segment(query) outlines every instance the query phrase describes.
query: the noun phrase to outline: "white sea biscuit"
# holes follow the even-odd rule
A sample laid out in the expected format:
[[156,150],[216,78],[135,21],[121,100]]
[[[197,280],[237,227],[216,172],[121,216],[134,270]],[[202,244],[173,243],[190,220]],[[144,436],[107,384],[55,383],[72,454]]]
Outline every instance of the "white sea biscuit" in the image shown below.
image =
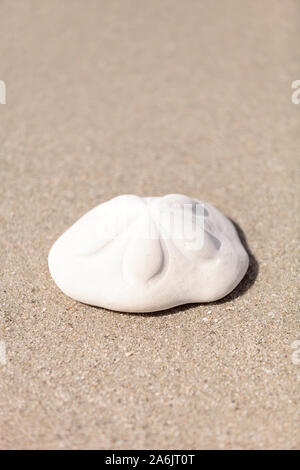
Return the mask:
[[82,217],[74,224],[55,242],[50,251],[48,259],[50,273],[58,287],[67,295],[81,302],[124,312],[147,312],[163,310],[178,305],[197,302],[209,302],[222,298],[234,289],[248,270],[249,258],[231,221],[212,205],[178,194],[172,194],[161,197],[141,197],[133,195],[123,195],[97,206]]

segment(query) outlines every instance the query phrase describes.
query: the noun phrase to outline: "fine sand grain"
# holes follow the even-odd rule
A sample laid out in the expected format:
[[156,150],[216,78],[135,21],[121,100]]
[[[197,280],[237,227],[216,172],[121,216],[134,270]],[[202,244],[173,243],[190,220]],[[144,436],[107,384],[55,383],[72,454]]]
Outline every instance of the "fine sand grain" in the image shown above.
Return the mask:
[[[299,253],[299,205],[296,194],[299,186],[300,106],[291,103],[291,82],[300,78],[300,1],[293,0],[237,1],[124,0],[0,1],[0,80],[6,81],[7,104],[0,104],[1,281],[0,378],[0,447],[5,449],[24,448],[113,448],[117,449],[186,448],[248,449],[299,448],[299,444],[300,334],[296,260]],[[62,294],[48,275],[47,253],[58,236],[90,208],[119,194],[160,195],[176,192],[211,202],[236,222],[244,233],[251,253],[251,266],[245,279],[232,295],[214,304],[182,306],[160,314],[122,314],[80,304]]]

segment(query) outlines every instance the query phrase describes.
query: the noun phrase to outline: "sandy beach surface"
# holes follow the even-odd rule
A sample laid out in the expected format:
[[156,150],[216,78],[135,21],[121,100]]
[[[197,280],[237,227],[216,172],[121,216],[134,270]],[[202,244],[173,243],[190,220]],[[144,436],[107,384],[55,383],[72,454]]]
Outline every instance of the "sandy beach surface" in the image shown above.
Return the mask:
[[[17,1],[0,0],[0,79],[6,83],[6,104],[0,104],[0,272],[0,449],[76,449],[80,448],[135,449],[250,449],[297,448],[300,444],[300,352],[299,293],[297,285],[299,246],[299,189],[300,106],[291,102],[293,80],[300,80],[300,1],[293,0],[238,1],[120,0]],[[48,250],[60,234],[89,209],[117,195],[128,193],[153,196],[177,192],[211,202],[235,221],[245,235],[251,255],[250,269],[239,287],[229,297],[212,304],[183,306],[156,314],[123,314],[81,304],[63,295],[49,276],[47,261]]]

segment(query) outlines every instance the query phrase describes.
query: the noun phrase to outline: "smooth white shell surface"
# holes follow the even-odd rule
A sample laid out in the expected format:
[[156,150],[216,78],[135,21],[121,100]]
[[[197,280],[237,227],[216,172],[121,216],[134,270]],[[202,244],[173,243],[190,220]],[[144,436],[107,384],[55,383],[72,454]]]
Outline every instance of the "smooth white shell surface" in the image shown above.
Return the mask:
[[[94,208],[82,217],[65,232],[52,246],[48,259],[50,273],[58,287],[67,295],[81,302],[114,310],[129,312],[145,312],[156,311],[187,303],[212,301],[222,298],[234,289],[248,270],[249,258],[231,221],[211,205],[182,195],[175,194],[162,197],[142,198],[138,196],[130,195],[119,196]],[[197,212],[196,207],[202,208],[202,212]]]

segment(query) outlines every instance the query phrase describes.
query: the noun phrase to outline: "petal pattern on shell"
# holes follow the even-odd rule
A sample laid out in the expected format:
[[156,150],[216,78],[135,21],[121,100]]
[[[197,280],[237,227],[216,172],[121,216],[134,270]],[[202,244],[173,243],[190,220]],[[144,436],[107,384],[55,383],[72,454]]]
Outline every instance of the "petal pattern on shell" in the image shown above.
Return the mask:
[[248,269],[249,258],[231,221],[210,204],[178,194],[174,194],[161,197],[142,197],[131,195],[119,196],[96,207],[82,217],[55,242],[50,251],[48,259],[50,272],[54,280],[64,293],[79,301],[115,310],[134,312],[156,311],[191,302],[207,302],[216,300],[226,295],[236,287]]

